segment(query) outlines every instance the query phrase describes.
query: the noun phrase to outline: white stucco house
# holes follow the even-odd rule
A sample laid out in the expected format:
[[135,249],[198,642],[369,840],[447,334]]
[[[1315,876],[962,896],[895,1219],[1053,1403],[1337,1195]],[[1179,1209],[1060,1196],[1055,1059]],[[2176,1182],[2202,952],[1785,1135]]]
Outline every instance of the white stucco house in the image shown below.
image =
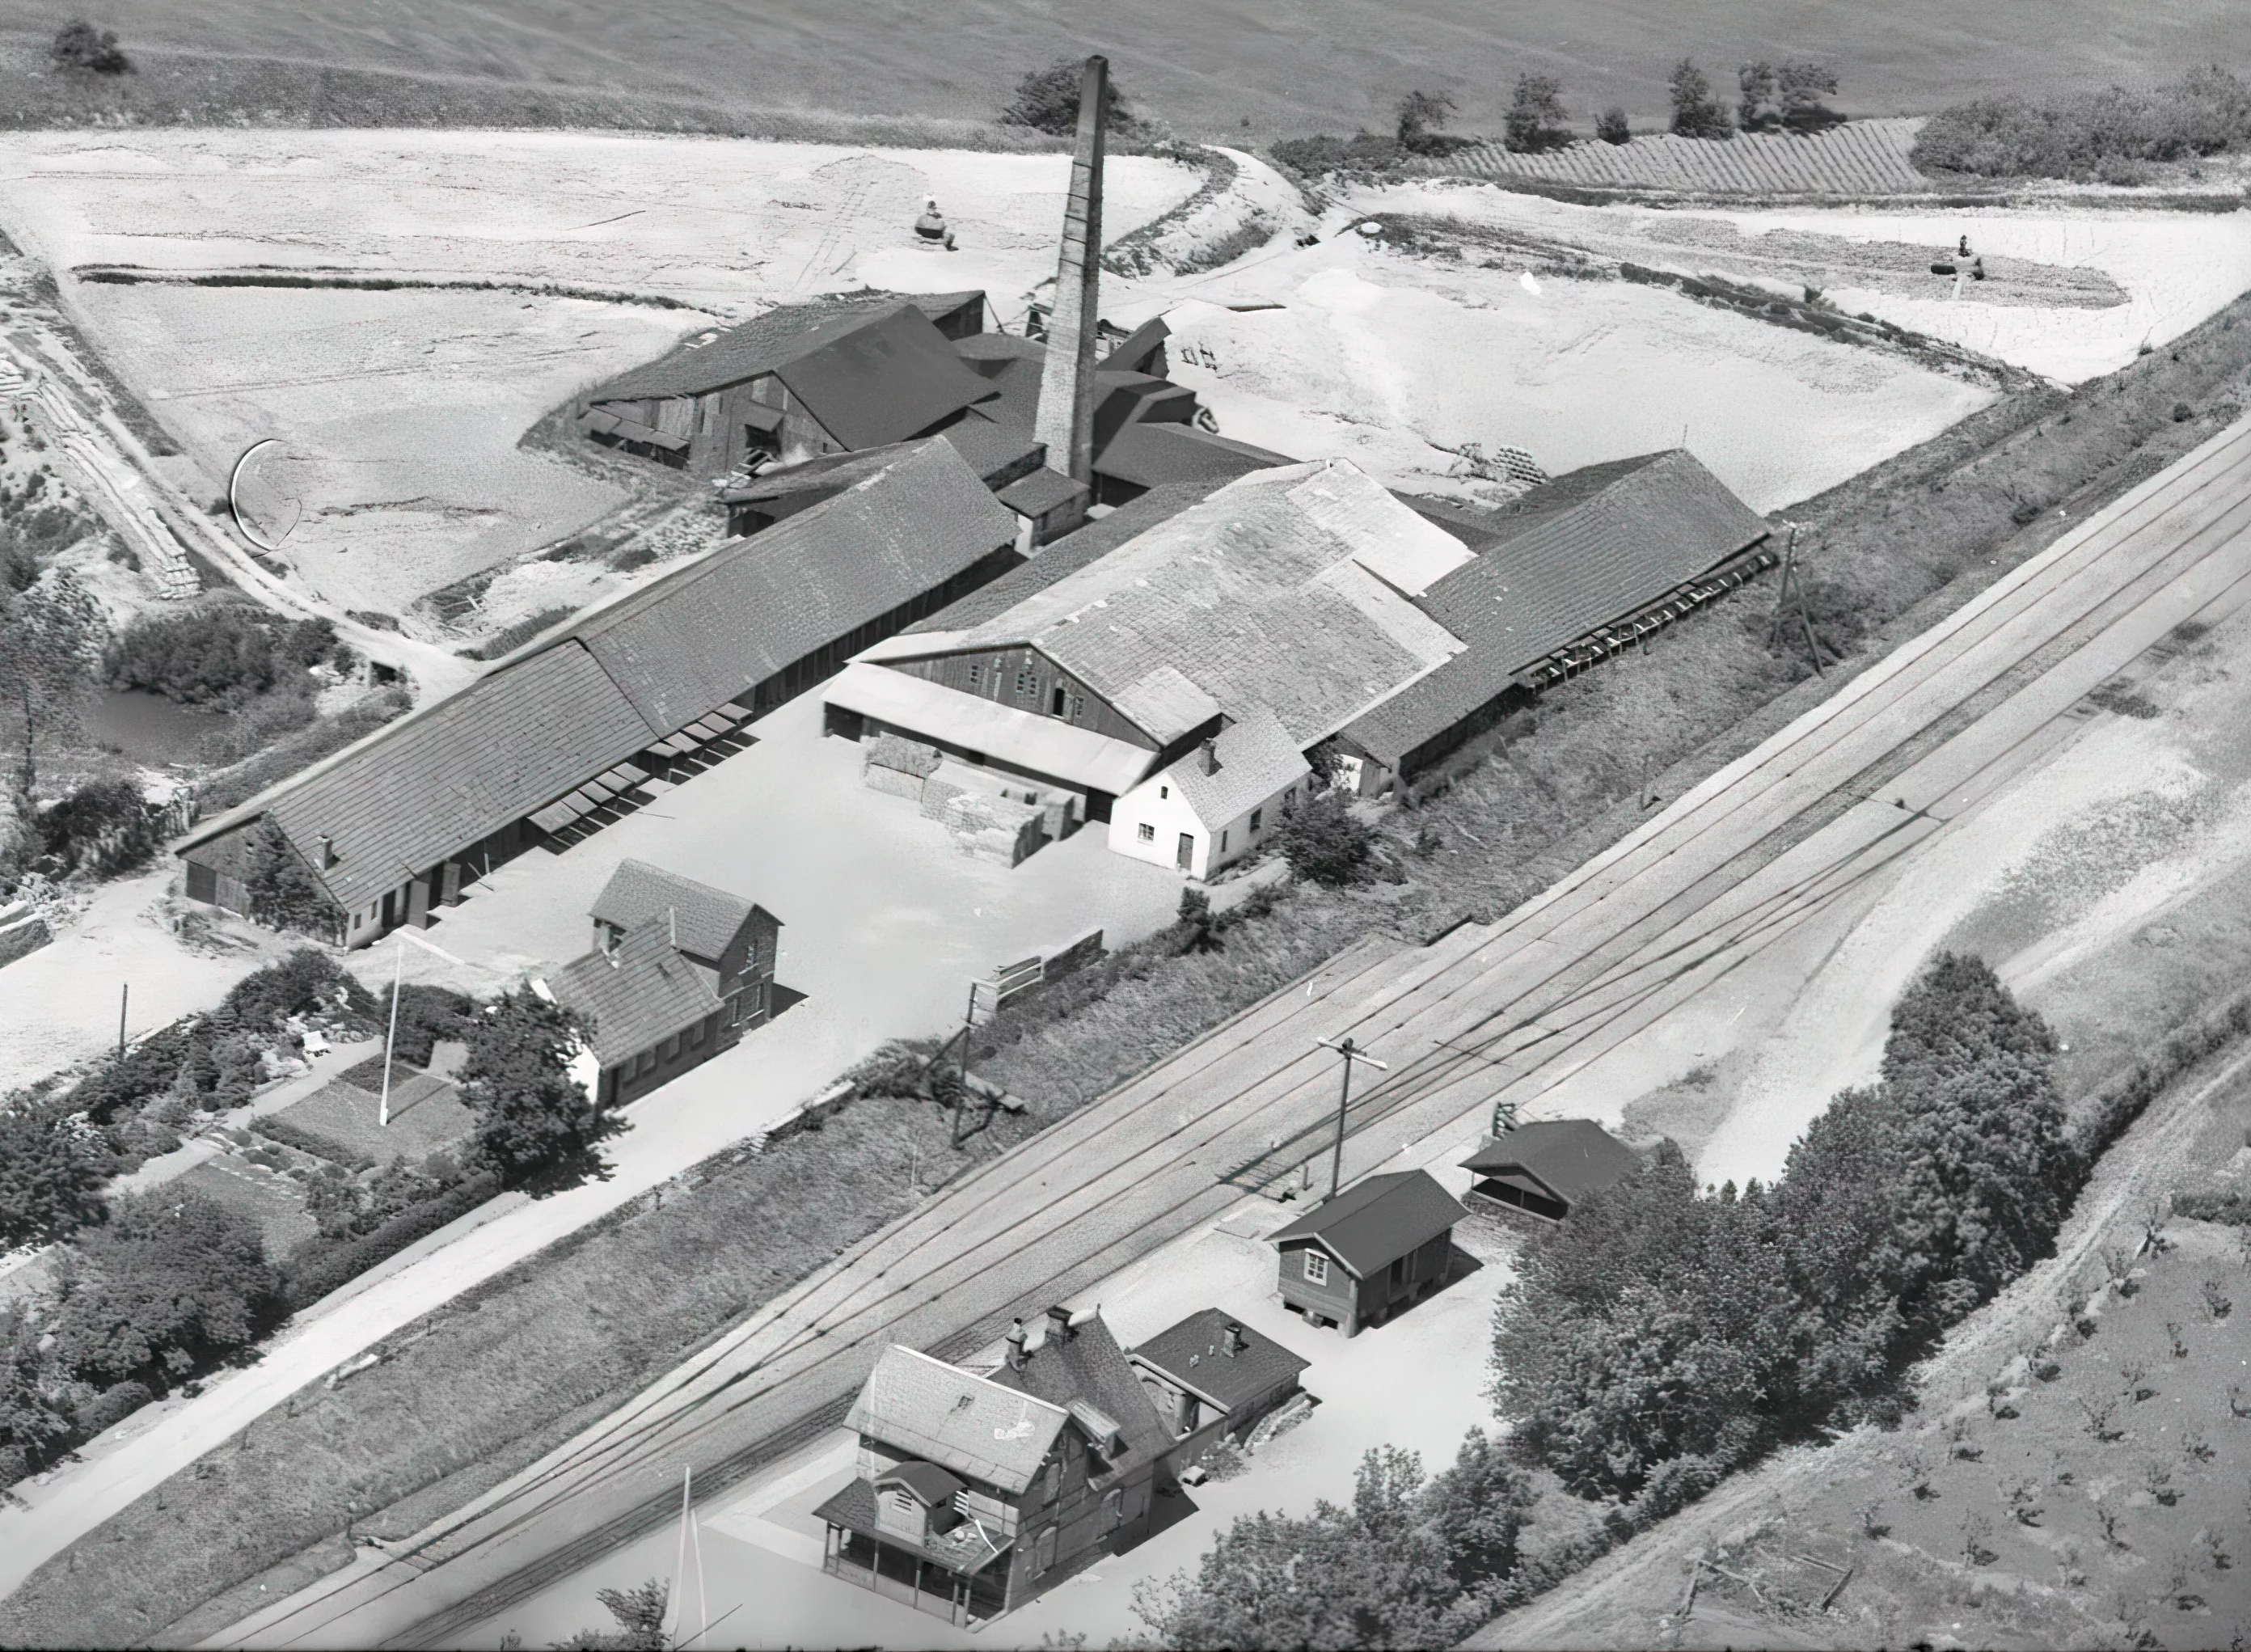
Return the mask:
[[1274,711],[1260,703],[1188,755],[1142,781],[1113,804],[1108,839],[1112,850],[1205,879],[1264,847],[1285,812],[1311,798],[1313,771]]

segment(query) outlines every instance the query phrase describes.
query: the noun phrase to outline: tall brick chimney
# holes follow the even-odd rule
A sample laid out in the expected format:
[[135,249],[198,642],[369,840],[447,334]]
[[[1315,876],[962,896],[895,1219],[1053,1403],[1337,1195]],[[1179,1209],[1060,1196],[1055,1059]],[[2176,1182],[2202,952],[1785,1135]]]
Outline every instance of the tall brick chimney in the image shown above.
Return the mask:
[[1081,85],[1077,138],[1058,266],[1054,307],[1048,322],[1044,364],[1034,434],[1047,448],[1047,465],[1091,486],[1092,420],[1095,394],[1095,348],[1098,321],[1107,66],[1105,57],[1087,59]]

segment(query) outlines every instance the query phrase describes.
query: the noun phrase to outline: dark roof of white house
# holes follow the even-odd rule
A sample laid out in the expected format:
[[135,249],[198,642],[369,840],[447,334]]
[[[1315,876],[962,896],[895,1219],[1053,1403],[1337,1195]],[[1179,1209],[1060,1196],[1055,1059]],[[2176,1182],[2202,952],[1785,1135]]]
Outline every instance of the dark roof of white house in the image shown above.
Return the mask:
[[944,583],[1015,540],[1016,523],[949,443],[932,437],[844,491],[749,538],[733,541],[621,600],[584,617],[573,628],[653,727],[666,734],[684,726],[790,663]]
[[592,1024],[592,1041],[598,1061],[605,1067],[618,1065],[714,1014],[721,1006],[705,973],[672,945],[668,917],[660,913],[626,934],[609,952],[595,949],[564,965],[548,978],[558,1003]]
[[907,296],[880,291],[826,295],[796,304],[781,306],[712,337],[701,334],[682,341],[661,358],[625,372],[586,394],[586,401],[639,399],[699,394],[758,377],[826,346],[901,306],[911,304],[926,319],[952,312],[982,296],[978,291]]
[[681,951],[695,959],[717,962],[758,909],[749,900],[641,860],[623,858],[592,904],[590,914],[596,921],[630,930],[655,917],[668,916],[674,925],[673,938]]
[[1585,468],[1556,479],[1479,521],[1480,534],[1464,537],[1480,554],[1437,580],[1416,599],[1418,605],[1471,646],[1453,661],[1356,719],[1345,732],[1371,753],[1391,765],[1506,691],[1515,674],[1596,628],[1660,598],[1768,537],[1769,526],[1684,448]]
[[1448,1231],[1466,1216],[1467,1211],[1423,1170],[1369,1176],[1269,1237],[1278,1246],[1301,1239],[1317,1240],[1363,1278]]
[[1569,1204],[1589,1193],[1610,1186],[1641,1168],[1640,1157],[1593,1121],[1583,1119],[1529,1121],[1487,1142],[1461,1163],[1479,1175],[1499,1175],[1519,1170],[1527,1173]]
[[1238,718],[1212,740],[1215,770],[1207,774],[1202,748],[1190,752],[1165,771],[1167,781],[1176,787],[1198,819],[1214,833],[1310,774],[1310,767],[1299,748],[1271,708],[1260,704],[1244,708]]

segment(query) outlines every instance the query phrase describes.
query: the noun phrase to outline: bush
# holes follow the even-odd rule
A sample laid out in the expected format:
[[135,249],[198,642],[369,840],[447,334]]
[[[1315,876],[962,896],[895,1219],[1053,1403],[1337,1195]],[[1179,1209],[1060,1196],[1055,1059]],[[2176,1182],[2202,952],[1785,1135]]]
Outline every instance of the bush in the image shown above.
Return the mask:
[[286,649],[276,650],[275,623],[258,611],[239,605],[206,607],[184,613],[146,615],[134,621],[107,649],[103,662],[107,680],[114,686],[155,691],[182,704],[234,709],[274,688],[285,669],[298,667]]
[[135,781],[120,778],[87,781],[40,813],[38,823],[43,850],[67,871],[83,871],[105,878],[144,864],[162,841],[164,812],[149,805]]
[[1374,837],[1373,829],[1351,811],[1341,794],[1328,791],[1282,817],[1274,838],[1296,876],[1333,886],[1358,882],[1364,877]]
[[[301,1310],[412,1244],[466,1215],[502,1190],[500,1176],[488,1171],[468,1177],[398,1211],[371,1230],[351,1237],[327,1233],[297,1248],[283,1265],[281,1292],[291,1310]],[[308,1197],[321,1187],[338,1184],[318,1178],[308,1190]]]
[[79,1431],[90,1437],[100,1433],[151,1402],[156,1396],[150,1388],[142,1381],[128,1379],[96,1392],[77,1414]]
[[100,1221],[106,1211],[100,1190],[108,1173],[108,1151],[96,1134],[52,1102],[24,1101],[0,1111],[0,1250],[62,1239],[83,1225]]
[[[1023,127],[1060,136],[1074,136],[1077,128],[1084,59],[1063,59],[1022,76],[1001,118],[1001,124]],[[1105,82],[1105,114],[1107,130],[1122,133],[1133,130],[1139,123],[1129,108],[1113,77]]]
[[261,820],[250,838],[244,884],[251,917],[271,929],[306,934],[325,940],[340,940],[342,913],[279,825],[270,819]]
[[1671,129],[1675,135],[1699,139],[1724,139],[1732,135],[1733,125],[1725,106],[1714,95],[1707,77],[1685,57],[1674,68],[1668,81],[1672,108]]
[[2027,176],[2124,182],[2144,182],[2145,163],[2178,161],[2234,149],[2251,139],[2251,87],[2224,69],[2214,66],[2196,70],[2178,83],[2144,92],[2116,87],[2066,95],[2038,103],[2019,97],[1980,100],[1938,112],[1920,130],[1910,159],[1926,172],[1956,172],[1992,177]]
[[113,1382],[143,1374],[184,1377],[221,1354],[247,1344],[281,1316],[280,1279],[266,1257],[259,1225],[249,1218],[200,1195],[161,1190],[152,1194],[124,1195],[113,1201],[108,1224],[85,1231],[65,1253],[59,1271],[53,1353],[58,1363],[80,1379]]
[[129,73],[133,67],[114,31],[99,30],[82,18],[67,23],[59,30],[50,47],[50,59],[60,67],[113,75]]
[[1631,135],[1628,116],[1622,107],[1614,105],[1603,111],[1596,121],[1596,135],[1600,141],[1620,146],[1630,142]]

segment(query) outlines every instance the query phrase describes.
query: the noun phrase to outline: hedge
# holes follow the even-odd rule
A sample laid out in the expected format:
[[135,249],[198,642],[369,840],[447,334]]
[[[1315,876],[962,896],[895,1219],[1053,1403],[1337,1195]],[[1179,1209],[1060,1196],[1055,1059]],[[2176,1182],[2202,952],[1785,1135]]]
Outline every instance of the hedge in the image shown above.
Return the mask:
[[314,1239],[301,1248],[283,1265],[283,1295],[292,1311],[301,1310],[421,1239],[438,1231],[497,1195],[502,1189],[499,1177],[485,1171],[463,1180],[433,1198],[398,1214],[369,1233],[350,1239]]

